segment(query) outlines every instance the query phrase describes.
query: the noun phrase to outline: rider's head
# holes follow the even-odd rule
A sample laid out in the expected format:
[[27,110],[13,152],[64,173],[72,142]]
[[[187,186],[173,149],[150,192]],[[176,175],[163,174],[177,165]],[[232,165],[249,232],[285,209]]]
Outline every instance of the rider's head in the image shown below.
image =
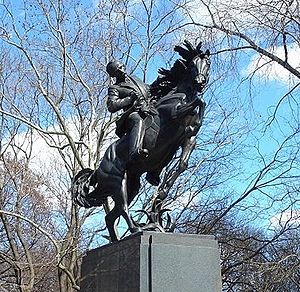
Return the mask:
[[115,61],[111,61],[107,64],[106,69],[107,73],[111,76],[109,77],[118,77],[116,78],[123,76],[125,73],[125,67],[120,61],[114,60]]

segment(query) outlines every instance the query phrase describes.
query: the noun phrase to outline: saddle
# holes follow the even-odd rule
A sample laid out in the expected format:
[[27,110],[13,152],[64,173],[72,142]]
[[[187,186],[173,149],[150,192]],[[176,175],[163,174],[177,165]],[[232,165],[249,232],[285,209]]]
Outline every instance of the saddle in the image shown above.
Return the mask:
[[145,122],[146,129],[147,129],[147,125],[152,119],[150,118],[156,115],[158,116],[158,112],[152,104],[148,104],[147,106],[146,104],[137,109],[134,105],[128,109],[120,116],[116,122],[116,133],[119,138],[120,138],[127,133],[128,129],[127,124],[126,122],[129,115],[134,112],[138,112],[138,113]]

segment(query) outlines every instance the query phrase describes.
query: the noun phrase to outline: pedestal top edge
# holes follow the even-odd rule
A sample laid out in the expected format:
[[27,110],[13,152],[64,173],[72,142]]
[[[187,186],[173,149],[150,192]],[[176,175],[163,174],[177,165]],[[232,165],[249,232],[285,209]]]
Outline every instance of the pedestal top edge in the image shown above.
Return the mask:
[[133,241],[136,244],[147,244],[145,245],[154,244],[165,244],[178,245],[206,247],[217,248],[218,244],[213,235],[186,234],[184,233],[165,233],[150,231],[143,231],[133,234],[132,234],[121,240],[117,242],[109,243],[92,250],[88,251],[88,253],[95,252],[100,249],[114,248],[114,246],[119,247],[130,244],[129,241]]

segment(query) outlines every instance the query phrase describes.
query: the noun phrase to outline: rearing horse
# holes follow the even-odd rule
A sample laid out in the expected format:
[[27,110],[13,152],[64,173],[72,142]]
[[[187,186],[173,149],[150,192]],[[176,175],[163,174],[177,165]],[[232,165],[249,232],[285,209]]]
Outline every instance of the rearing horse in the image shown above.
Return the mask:
[[141,228],[135,225],[129,214],[128,207],[140,190],[140,178],[143,173],[153,174],[158,176],[162,170],[172,159],[178,149],[182,148],[180,161],[178,169],[169,178],[164,188],[160,188],[160,194],[156,200],[163,200],[168,190],[180,174],[186,169],[189,157],[195,146],[195,137],[202,123],[205,104],[200,95],[208,80],[208,72],[210,64],[209,57],[209,51],[202,52],[200,43],[196,48],[186,41],[185,48],[176,45],[175,49],[182,58],[176,61],[170,70],[162,69],[158,72],[162,75],[151,86],[151,94],[150,103],[158,113],[145,118],[146,129],[143,143],[143,147],[149,150],[149,155],[145,157],[140,157],[133,161],[129,161],[128,148],[128,138],[126,134],[108,147],[100,164],[96,170],[86,169],[81,170],[74,178],[72,184],[72,196],[74,201],[81,206],[88,207],[101,206],[109,195],[115,202],[114,207],[105,217],[107,227],[112,241],[118,240],[115,228],[115,222],[118,217],[123,216],[131,232],[138,232]]

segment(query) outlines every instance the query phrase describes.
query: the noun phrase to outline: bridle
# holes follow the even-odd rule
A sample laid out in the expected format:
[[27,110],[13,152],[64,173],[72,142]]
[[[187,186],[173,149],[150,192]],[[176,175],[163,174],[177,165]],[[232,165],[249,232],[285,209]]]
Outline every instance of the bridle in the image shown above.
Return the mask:
[[209,55],[207,54],[203,54],[195,56],[191,62],[191,70],[194,78],[197,79],[201,80],[201,83],[203,83],[203,87],[208,82],[208,78],[209,74],[208,74],[210,66],[210,62]]

